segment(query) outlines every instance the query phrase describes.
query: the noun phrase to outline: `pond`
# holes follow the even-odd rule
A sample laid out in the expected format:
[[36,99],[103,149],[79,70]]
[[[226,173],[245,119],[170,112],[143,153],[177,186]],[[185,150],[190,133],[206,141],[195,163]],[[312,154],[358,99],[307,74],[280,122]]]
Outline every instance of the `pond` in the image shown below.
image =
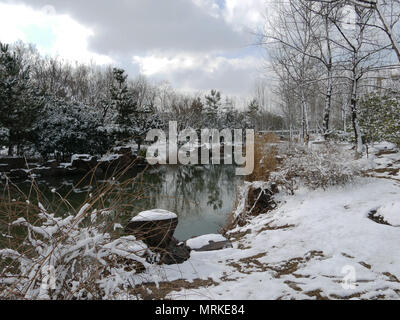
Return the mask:
[[[110,184],[115,184],[119,189],[117,197],[121,197],[121,204],[126,203],[128,208],[119,219],[124,226],[133,216],[142,211],[158,208],[171,211],[177,214],[179,218],[179,223],[174,236],[180,240],[185,240],[195,236],[216,232],[225,225],[228,216],[234,208],[238,186],[243,179],[235,175],[235,167],[231,165],[210,165],[208,166],[164,166],[143,171],[135,170],[131,171],[123,179],[113,180],[112,178],[98,181],[82,181],[70,179],[53,179],[39,180],[38,185],[40,190],[49,203],[56,200],[59,194],[66,198],[71,206],[77,209],[84,203],[88,196],[95,194],[99,185]],[[25,193],[29,190],[29,182],[18,185]],[[105,199],[105,205],[113,201]]]

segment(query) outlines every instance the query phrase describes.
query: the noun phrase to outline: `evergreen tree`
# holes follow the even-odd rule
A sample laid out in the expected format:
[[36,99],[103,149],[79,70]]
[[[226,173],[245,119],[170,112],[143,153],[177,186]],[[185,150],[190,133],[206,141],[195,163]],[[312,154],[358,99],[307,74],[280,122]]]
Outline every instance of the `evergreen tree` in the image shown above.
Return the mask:
[[219,128],[220,120],[219,118],[222,111],[221,94],[220,92],[212,89],[210,95],[206,95],[205,98],[205,111],[204,109],[205,115],[206,125],[210,128],[214,128],[218,129]]
[[8,144],[10,157],[14,154],[14,148],[16,145],[19,153],[22,146],[28,142],[32,142],[32,128],[35,121],[40,115],[43,105],[43,100],[32,85],[30,80],[29,67],[23,65],[22,58],[9,50],[9,46],[1,43],[0,45],[0,126],[7,131],[6,143]]
[[128,89],[127,78],[128,77],[123,69],[114,68],[113,71],[114,79],[114,83],[111,88],[111,97],[112,105],[116,113],[115,123],[116,125],[116,134],[117,138],[121,140],[125,140],[134,136],[135,132],[136,124],[135,117],[137,114],[137,103],[130,94]]
[[366,142],[377,142],[385,140],[395,143],[400,144],[400,123],[397,116],[400,114],[400,105],[398,97],[392,96],[366,95],[360,102],[360,111],[359,109],[360,124],[365,141]]
[[138,150],[140,150],[141,146],[145,140],[147,133],[152,129],[157,129],[162,127],[162,123],[160,117],[154,109],[150,107],[145,106],[137,112],[135,120],[134,139],[138,146]]
[[93,108],[78,102],[71,102],[53,98],[49,98],[45,108],[45,116],[38,121],[35,127],[35,131],[37,132],[37,136],[35,144],[36,148],[45,159],[49,155],[57,152],[63,155],[84,154],[100,155],[105,153],[111,149],[114,142],[112,137],[102,125],[102,115]]
[[254,129],[257,127],[257,123],[260,113],[260,107],[256,99],[253,99],[250,103],[248,107],[248,110],[246,116],[246,124],[252,128]]

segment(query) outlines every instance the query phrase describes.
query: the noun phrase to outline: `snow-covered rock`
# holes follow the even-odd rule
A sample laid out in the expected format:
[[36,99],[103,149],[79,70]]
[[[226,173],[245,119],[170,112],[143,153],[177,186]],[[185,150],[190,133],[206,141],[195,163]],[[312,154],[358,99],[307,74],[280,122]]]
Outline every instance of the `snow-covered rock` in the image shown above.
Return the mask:
[[400,201],[395,201],[390,203],[389,203],[382,206],[378,211],[378,215],[382,217],[384,221],[388,223],[393,226],[400,226]]
[[139,222],[158,221],[164,220],[177,219],[178,218],[176,214],[169,211],[164,210],[160,209],[155,209],[146,211],[140,213],[131,220],[131,222]]
[[215,243],[220,242],[224,242],[228,240],[223,236],[219,234],[207,234],[209,235],[205,235],[197,237],[187,240],[186,245],[192,249],[193,250],[201,249],[202,248],[208,245],[213,242]]

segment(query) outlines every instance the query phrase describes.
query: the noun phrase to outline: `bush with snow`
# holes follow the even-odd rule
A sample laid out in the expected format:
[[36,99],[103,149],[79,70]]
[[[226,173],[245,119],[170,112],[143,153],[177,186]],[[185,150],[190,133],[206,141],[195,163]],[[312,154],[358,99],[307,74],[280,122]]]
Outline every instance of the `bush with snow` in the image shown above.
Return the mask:
[[111,148],[114,143],[113,137],[102,125],[102,120],[99,114],[95,109],[80,103],[61,101],[63,100],[55,100],[51,99],[47,104],[45,110],[44,117],[38,121],[36,128],[37,136],[35,140],[36,149],[45,157],[49,154],[57,152],[67,155],[78,153],[105,154]]
[[287,149],[284,161],[278,171],[270,178],[279,184],[284,186],[293,192],[294,189],[299,182],[312,189],[326,189],[331,186],[340,185],[344,185],[351,181],[358,174],[360,170],[351,154],[339,146],[332,144],[322,145],[322,146],[316,150],[300,147],[298,146],[292,149]]
[[92,211],[89,204],[84,205],[76,215],[71,215],[64,218],[49,214],[43,206],[39,204],[39,216],[40,223],[32,224],[24,218],[20,218],[11,224],[10,228],[22,228],[26,230],[27,236],[24,242],[15,248],[0,249],[0,256],[0,299],[109,299],[118,298],[120,294],[126,294],[133,285],[133,276],[148,267],[147,260],[155,257],[144,243],[131,236],[114,239],[105,230],[111,211]]
[[388,95],[382,96],[374,94],[364,96],[360,103],[360,123],[366,142],[378,142],[386,140],[400,145],[400,124],[398,120],[398,115],[400,111],[400,105],[398,96],[392,95]]

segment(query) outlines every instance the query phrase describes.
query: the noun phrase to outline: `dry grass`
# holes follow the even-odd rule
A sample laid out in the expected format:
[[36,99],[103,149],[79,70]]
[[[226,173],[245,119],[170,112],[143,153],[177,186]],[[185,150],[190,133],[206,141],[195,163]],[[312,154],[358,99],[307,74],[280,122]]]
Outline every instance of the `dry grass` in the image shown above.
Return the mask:
[[179,292],[183,290],[190,290],[192,295],[196,289],[219,285],[215,281],[210,278],[206,280],[196,279],[190,282],[185,280],[178,280],[166,282],[161,282],[157,284],[153,283],[147,283],[143,285],[136,286],[132,291],[132,294],[141,298],[144,300],[166,300],[167,296],[172,292]]
[[[250,176],[246,177],[246,181],[250,182],[261,181],[268,181],[272,172],[276,171],[280,163],[278,157],[278,149],[277,144],[280,143],[280,139],[276,135],[272,133],[262,135],[258,135],[255,137],[254,150],[254,161],[255,161],[253,173]],[[230,214],[224,227],[220,230],[222,234],[226,234],[228,231],[232,230],[238,226],[243,226],[241,221],[240,221],[235,217],[235,213],[237,208],[239,204],[239,199],[237,199],[235,204],[234,209],[231,214]],[[253,207],[254,203],[247,203],[247,206]]]
[[253,174],[247,177],[247,181],[251,182],[258,181],[268,181],[271,172],[275,171],[279,163],[277,157],[277,148],[276,144],[280,142],[279,138],[275,134],[269,133],[271,134],[259,135],[255,136],[254,153],[254,158],[255,162]]
[[[13,222],[20,218],[24,218],[28,223],[34,226],[41,226],[41,221],[38,215],[41,211],[40,202],[44,207],[52,208],[51,212],[57,217],[63,217],[67,213],[76,217],[79,207],[71,205],[68,199],[71,192],[64,196],[55,191],[53,199],[48,199],[42,192],[36,181],[33,177],[28,192],[23,192],[18,185],[7,179],[1,184],[0,197],[0,249],[5,248],[14,250],[27,257],[36,257],[37,253],[28,238],[34,235],[28,234],[25,227],[13,226]],[[113,227],[120,223],[123,216],[132,211],[137,201],[146,197],[146,188],[143,184],[143,172],[133,178],[124,180],[124,176],[136,165],[134,161],[125,168],[112,172],[111,177],[107,182],[100,184],[96,182],[95,168],[83,178],[74,188],[89,182],[97,187],[93,192],[88,192],[86,198],[81,205],[88,204],[91,209],[84,212],[84,224],[89,226],[91,222],[91,214],[96,209],[110,211],[110,215],[99,221],[99,231],[110,235],[112,240],[120,237],[121,233]],[[95,264],[89,264],[83,259],[81,264],[83,269],[91,270],[85,282],[71,293],[69,288],[65,288],[65,295],[58,297],[53,297],[63,299],[67,296],[73,297],[76,291],[84,289],[94,298],[100,298],[102,293],[98,291],[96,282],[105,267]],[[18,272],[19,262],[13,259],[0,259],[0,280],[6,280],[9,273],[14,274]],[[24,292],[15,291],[19,282],[12,285],[6,285],[0,284],[0,291],[3,297],[10,297],[24,299]],[[61,232],[55,234],[52,241],[54,248],[62,247],[68,235]],[[135,194],[131,194],[124,191],[131,184],[141,185],[140,191]],[[117,259],[109,262],[109,266],[113,264],[120,265],[121,261]],[[36,271],[35,282],[40,281],[41,273]],[[47,262],[48,257],[43,257],[43,268]],[[20,274],[21,281],[26,278],[24,274]],[[37,242],[46,240],[37,237]],[[127,267],[136,267],[127,264]]]

